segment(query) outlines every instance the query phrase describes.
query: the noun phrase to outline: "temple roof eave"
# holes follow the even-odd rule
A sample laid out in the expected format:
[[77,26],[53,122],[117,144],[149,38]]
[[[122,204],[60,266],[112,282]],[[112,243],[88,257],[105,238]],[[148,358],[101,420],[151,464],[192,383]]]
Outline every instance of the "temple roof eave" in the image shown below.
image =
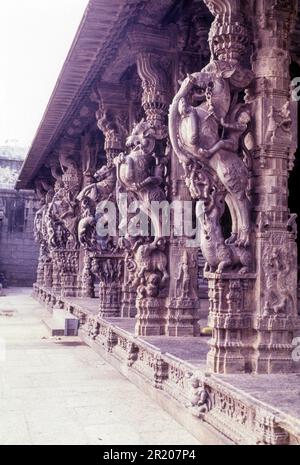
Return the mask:
[[[45,111],[30,148],[21,169],[16,185],[17,190],[32,187],[32,181],[47,157],[55,147],[71,118],[88,98],[88,94],[91,90],[91,86],[97,77],[100,68],[104,66],[113,58],[113,54],[117,49],[117,45],[122,36],[122,32],[128,23],[133,21],[139,14],[146,0],[112,0],[108,2],[104,0],[90,0],[80,24]],[[166,0],[166,4],[171,3],[173,0]]]

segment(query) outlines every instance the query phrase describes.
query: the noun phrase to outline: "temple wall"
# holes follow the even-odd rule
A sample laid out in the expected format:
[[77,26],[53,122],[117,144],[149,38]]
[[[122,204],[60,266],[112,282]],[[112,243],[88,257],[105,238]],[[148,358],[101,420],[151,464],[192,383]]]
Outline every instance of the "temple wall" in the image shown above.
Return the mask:
[[38,249],[33,237],[33,222],[36,209],[36,203],[34,199],[34,194],[30,191],[23,191],[17,192],[11,189],[0,189],[0,198],[4,206],[4,218],[0,225],[0,273],[4,273],[9,286],[31,286],[35,280],[37,263]]
[[14,179],[20,168],[22,161],[5,156],[0,157],[0,196],[1,210],[3,210],[3,218],[0,224],[0,280],[4,280],[4,286],[6,283],[10,286],[31,286],[36,278],[36,272],[38,251],[38,247],[34,240],[33,231],[33,223],[35,214],[37,207],[33,191],[17,191],[12,188]]

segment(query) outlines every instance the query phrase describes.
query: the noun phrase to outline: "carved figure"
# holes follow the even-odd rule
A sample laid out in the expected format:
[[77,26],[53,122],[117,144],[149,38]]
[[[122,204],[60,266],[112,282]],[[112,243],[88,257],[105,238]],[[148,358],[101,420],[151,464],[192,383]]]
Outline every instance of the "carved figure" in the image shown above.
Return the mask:
[[48,215],[57,220],[63,223],[69,234],[69,245],[72,247],[76,247],[78,243],[77,234],[78,217],[77,216],[77,206],[76,195],[78,191],[77,185],[71,188],[62,187],[56,192],[50,205]]
[[190,385],[189,391],[190,393],[189,398],[189,402],[187,406],[191,408],[194,415],[199,417],[206,413],[211,409],[212,405],[210,397],[208,391],[204,389],[203,385],[199,379],[195,376],[189,373],[189,387]]
[[[192,287],[192,278],[191,278],[189,262],[188,255],[185,250],[182,259],[179,266],[179,272],[175,280],[175,296],[186,299],[188,298],[195,297],[195,293]],[[191,265],[193,267],[197,266],[195,260]]]
[[155,156],[155,147],[157,138],[155,130],[148,121],[141,120],[134,128],[131,135],[127,139],[126,146],[132,148],[127,156],[122,152],[114,161],[117,168],[117,177],[120,184],[126,191],[133,192],[140,203],[139,205],[142,211],[151,218],[154,226],[156,238],[161,236],[161,227],[159,219],[150,210],[150,205],[152,201],[162,201],[166,198],[163,186],[163,172],[167,161],[160,158],[158,161]]
[[95,234],[96,234],[95,228],[96,222],[94,215],[95,215],[95,210],[94,205],[89,197],[83,197],[81,204],[81,217],[78,224],[78,235],[79,243],[85,248],[91,249],[95,246],[96,240]]
[[293,307],[294,309],[295,302],[293,302],[293,284],[290,277],[296,262],[296,256],[289,250],[285,251],[282,247],[275,247],[268,243],[265,248],[263,256],[263,267],[265,275],[264,309],[264,315],[266,316],[274,314],[287,314]]
[[201,170],[193,170],[197,177],[197,182],[195,182],[192,174],[192,191],[196,189],[196,195],[199,200],[196,207],[196,215],[199,221],[200,225],[199,237],[201,250],[206,262],[205,271],[221,273],[225,270],[229,270],[238,269],[240,274],[244,274],[250,270],[252,259],[250,251],[242,247],[238,247],[237,245],[225,242],[220,222],[220,220],[224,212],[225,205],[224,200],[224,192],[218,190],[208,182],[208,176],[204,174],[201,182]]
[[85,187],[79,194],[77,198],[80,201],[82,201],[84,197],[89,197],[95,202],[107,199],[111,195],[115,188],[116,182],[116,170],[114,165],[108,164],[104,165],[94,174],[95,182]]
[[153,296],[158,295],[159,290],[165,287],[168,281],[169,277],[167,269],[167,257],[164,251],[165,249],[165,242],[163,238],[159,238],[150,243],[141,244],[137,242],[134,249],[134,259],[136,266],[134,285],[141,286],[138,290],[140,294]]
[[290,142],[292,137],[291,130],[292,123],[290,107],[290,103],[288,100],[279,111],[272,104],[268,116],[268,124],[266,132],[266,139],[268,143],[275,143],[277,139],[277,141],[283,143],[287,138]]
[[[229,63],[212,61],[204,70],[189,76],[184,80],[170,108],[169,128],[171,143],[180,162],[185,165],[190,161],[198,160],[213,171],[226,192],[226,198],[232,217],[234,229],[231,241],[240,247],[248,247],[250,230],[250,205],[247,197],[248,179],[247,167],[237,153],[242,136],[247,132],[250,115],[249,110],[246,105],[237,104],[237,92],[251,82],[252,73],[244,70],[237,65],[233,66]],[[233,89],[235,92],[234,97],[230,96]],[[222,136],[218,135],[223,132]]]

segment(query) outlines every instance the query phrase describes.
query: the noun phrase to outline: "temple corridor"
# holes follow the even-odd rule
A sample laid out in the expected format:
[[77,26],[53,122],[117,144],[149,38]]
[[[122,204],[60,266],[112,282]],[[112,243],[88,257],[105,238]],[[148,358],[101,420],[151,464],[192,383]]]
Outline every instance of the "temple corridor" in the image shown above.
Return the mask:
[[0,302],[0,341],[2,350],[5,341],[5,355],[1,349],[0,358],[0,444],[12,444],[116,444],[199,444],[199,442],[166,413],[155,403],[76,337],[49,337],[49,333],[41,320],[49,313],[30,296],[32,290],[28,288],[12,288],[6,291]]
[[[47,97],[40,122],[25,151],[13,141],[0,146],[0,376],[0,442],[33,444],[288,445],[300,445],[300,241],[299,236],[300,116],[300,0],[86,0],[86,6],[65,59],[52,92]],[[17,131],[24,119],[15,109],[18,118],[13,129]],[[36,91],[34,85],[21,79],[23,87]],[[30,120],[33,101],[26,108]],[[43,67],[38,56],[38,71]]]

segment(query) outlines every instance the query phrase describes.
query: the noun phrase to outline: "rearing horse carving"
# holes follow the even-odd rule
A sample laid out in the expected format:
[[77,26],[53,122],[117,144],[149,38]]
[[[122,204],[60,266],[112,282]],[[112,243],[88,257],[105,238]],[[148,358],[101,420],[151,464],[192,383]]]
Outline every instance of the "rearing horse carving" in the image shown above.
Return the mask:
[[250,232],[250,204],[247,194],[249,179],[249,173],[246,165],[238,153],[242,138],[247,132],[250,119],[250,111],[248,105],[244,103],[238,103],[238,93],[249,85],[252,79],[252,72],[241,68],[238,64],[234,65],[220,61],[213,61],[201,71],[188,76],[183,82],[170,107],[169,122],[169,130],[172,146],[181,164],[186,168],[187,165],[199,162],[211,170],[225,189],[225,200],[229,208],[232,220],[232,234],[228,242],[240,247],[248,247]]

